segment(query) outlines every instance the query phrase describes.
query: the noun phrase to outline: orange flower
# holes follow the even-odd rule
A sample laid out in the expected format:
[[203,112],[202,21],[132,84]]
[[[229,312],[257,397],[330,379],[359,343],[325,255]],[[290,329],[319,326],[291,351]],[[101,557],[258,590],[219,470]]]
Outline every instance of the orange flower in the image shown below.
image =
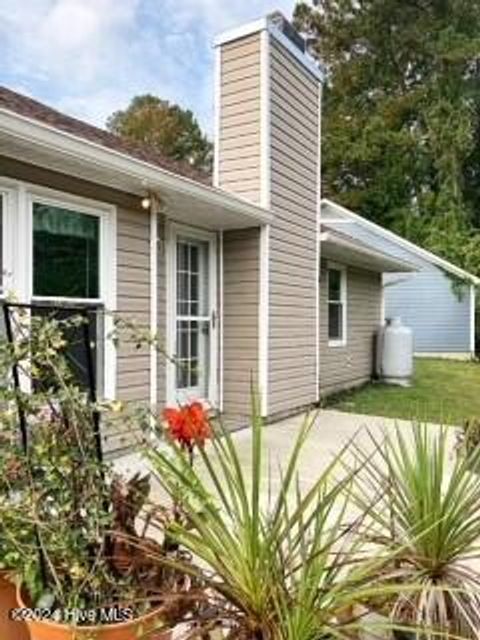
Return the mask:
[[163,413],[171,437],[182,445],[192,449],[194,443],[203,446],[206,440],[212,437],[212,432],[208,416],[206,411],[200,402],[196,401],[178,408],[166,408]]

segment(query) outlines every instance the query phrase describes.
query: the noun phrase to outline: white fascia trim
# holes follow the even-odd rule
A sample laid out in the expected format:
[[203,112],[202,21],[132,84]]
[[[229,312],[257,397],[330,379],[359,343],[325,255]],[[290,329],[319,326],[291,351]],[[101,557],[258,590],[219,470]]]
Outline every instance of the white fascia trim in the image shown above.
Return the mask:
[[[259,342],[258,346],[259,356],[259,388],[261,404],[261,413],[265,418],[268,414],[269,386],[268,382],[269,372],[269,289],[270,269],[270,225],[261,226],[260,235],[260,275],[259,298]],[[261,205],[269,211],[271,202],[271,137],[270,133],[271,125],[270,94],[270,35],[267,29],[261,32],[261,51],[260,56],[261,60],[260,75],[260,105],[261,157]]]
[[220,177],[220,140],[221,118],[221,57],[222,51],[220,47],[215,50],[214,71],[214,160],[213,183],[215,187],[219,187]]
[[[157,336],[158,332],[158,230],[158,215],[159,209],[157,200],[153,197],[150,212],[150,333],[152,337]],[[158,353],[155,343],[150,346],[150,404],[152,409],[156,409],[158,401]]]
[[213,43],[215,48],[222,45],[248,36],[267,29],[268,25],[268,18],[266,16],[232,29],[223,32],[215,37]]
[[406,248],[412,252],[462,279],[466,279],[477,285],[480,285],[480,278],[456,266],[425,249],[424,249],[405,239],[391,231],[384,228],[368,220],[348,209],[328,199],[324,198],[322,201],[322,205],[328,206],[342,213],[361,225],[372,230],[399,245]]
[[476,312],[476,292],[475,287],[472,283],[470,286],[470,350],[473,356],[475,353],[475,334],[476,324],[475,320]]
[[239,214],[251,218],[253,227],[269,222],[271,218],[270,213],[246,200],[232,195],[218,188],[208,186],[158,167],[120,152],[79,137],[46,124],[20,115],[0,107],[0,132],[32,144],[36,144],[51,152],[64,155],[138,181],[140,191],[145,189],[144,185],[148,184],[151,189],[169,189],[174,192],[196,198],[206,203],[222,207],[227,215]]

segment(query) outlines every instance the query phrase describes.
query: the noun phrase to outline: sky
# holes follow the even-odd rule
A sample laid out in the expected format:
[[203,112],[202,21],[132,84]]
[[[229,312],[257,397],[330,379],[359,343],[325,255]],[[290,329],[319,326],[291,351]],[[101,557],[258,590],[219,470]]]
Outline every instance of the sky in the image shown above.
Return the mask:
[[103,127],[107,117],[115,110],[125,108],[134,95],[148,92],[177,103],[194,112],[204,130],[211,136],[213,128],[213,39],[216,34],[258,18],[278,8],[290,19],[296,0],[0,0],[0,84],[35,98],[65,112]]

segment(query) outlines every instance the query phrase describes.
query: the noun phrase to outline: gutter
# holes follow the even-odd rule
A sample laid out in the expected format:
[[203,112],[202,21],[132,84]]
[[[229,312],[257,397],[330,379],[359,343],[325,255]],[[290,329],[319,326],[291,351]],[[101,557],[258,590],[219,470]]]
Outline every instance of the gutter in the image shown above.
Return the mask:
[[[347,216],[348,220],[335,220],[332,222],[355,222],[364,227],[394,243],[405,248],[411,252],[418,255],[428,262],[432,263],[446,271],[452,273],[461,280],[470,282],[477,286],[480,286],[480,278],[470,273],[448,261],[402,237],[395,233],[377,224],[342,206],[327,198],[322,198],[322,207],[326,206],[341,212]],[[331,222],[327,219],[325,223]]]
[[216,187],[210,187],[128,155],[74,135],[41,122],[15,113],[0,107],[0,132],[31,144],[35,144],[48,151],[66,156],[139,181],[139,191],[148,188],[164,189],[194,198],[219,207],[232,214],[240,214],[251,218],[253,226],[270,223],[273,216],[269,211],[250,202],[234,196]]

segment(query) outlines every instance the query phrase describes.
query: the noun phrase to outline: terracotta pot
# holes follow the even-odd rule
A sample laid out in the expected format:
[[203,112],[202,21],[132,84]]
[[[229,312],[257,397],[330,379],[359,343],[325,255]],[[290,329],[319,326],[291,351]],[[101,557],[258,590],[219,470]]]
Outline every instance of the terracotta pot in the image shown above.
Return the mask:
[[[66,624],[61,624],[46,620],[27,620],[26,624],[29,630],[31,640],[141,640],[144,636],[150,640],[172,640],[172,630],[153,632],[154,627],[161,626],[161,616],[159,610],[155,609],[141,617],[126,622],[96,626],[83,626],[73,627]],[[19,585],[17,592],[17,606],[26,608],[24,596]],[[0,640],[4,637],[0,636]]]
[[26,625],[22,622],[14,621],[10,619],[10,611],[17,607],[16,588],[11,576],[7,571],[0,571],[0,640],[28,640],[29,636]]

